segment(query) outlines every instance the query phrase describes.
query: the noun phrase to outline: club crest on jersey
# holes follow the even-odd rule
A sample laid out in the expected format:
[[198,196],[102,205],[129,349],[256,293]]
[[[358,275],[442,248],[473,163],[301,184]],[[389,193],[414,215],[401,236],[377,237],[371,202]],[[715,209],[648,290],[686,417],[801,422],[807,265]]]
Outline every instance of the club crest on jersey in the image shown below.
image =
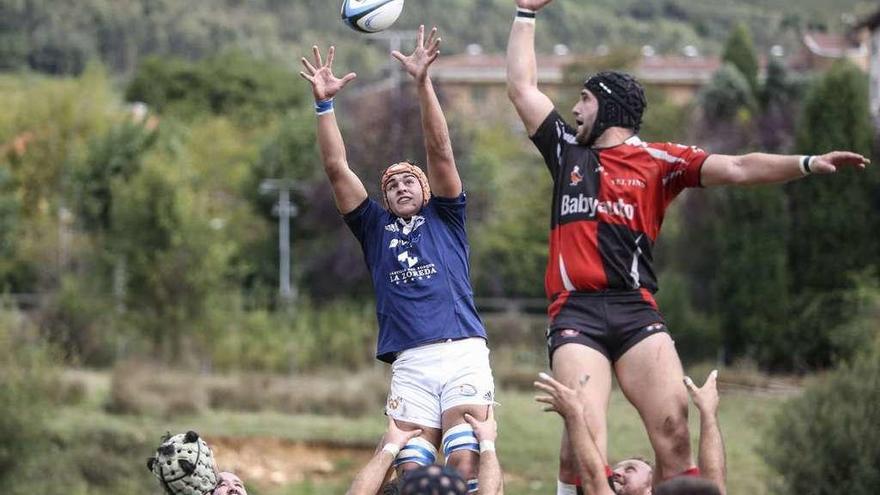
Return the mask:
[[572,171],[570,175],[570,181],[571,179],[570,186],[576,186],[583,181],[583,176],[580,170],[580,166],[575,166]]

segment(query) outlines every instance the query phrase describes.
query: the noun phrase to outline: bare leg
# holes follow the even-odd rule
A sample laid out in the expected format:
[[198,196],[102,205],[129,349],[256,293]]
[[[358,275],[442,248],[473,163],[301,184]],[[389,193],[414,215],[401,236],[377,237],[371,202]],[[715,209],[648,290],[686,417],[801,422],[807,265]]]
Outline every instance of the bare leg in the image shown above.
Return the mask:
[[[399,428],[405,431],[410,431],[418,429],[423,430],[419,437],[431,443],[436,447],[440,445],[441,437],[441,430],[423,426],[413,423],[394,419],[394,421]],[[403,473],[420,467],[417,463],[404,463],[397,467],[398,477],[400,477]]]
[[622,390],[627,398],[637,409],[642,419],[655,453],[657,466],[654,475],[655,483],[681,473],[693,466],[687,420],[688,416],[688,400],[687,391],[683,383],[683,370],[673,341],[668,333],[658,333],[646,338],[627,351],[615,364],[615,371]]
[[[460,450],[452,453],[446,461],[449,466],[455,468],[462,476],[466,480],[477,479],[479,472],[479,453],[469,450]],[[444,432],[455,426],[466,422],[464,418],[465,413],[469,414],[480,421],[486,420],[487,414],[487,405],[465,405],[453,407],[443,412],[441,421]]]
[[[587,422],[602,456],[607,459],[607,431],[606,418],[611,387],[611,366],[609,360],[603,354],[588,346],[577,344],[565,344],[557,349],[553,356],[553,375],[557,380],[570,387],[575,388],[582,385],[586,388],[585,401],[585,410],[589,412]],[[560,453],[559,481],[574,485],[578,477],[578,464],[570,445],[566,432],[563,432]]]

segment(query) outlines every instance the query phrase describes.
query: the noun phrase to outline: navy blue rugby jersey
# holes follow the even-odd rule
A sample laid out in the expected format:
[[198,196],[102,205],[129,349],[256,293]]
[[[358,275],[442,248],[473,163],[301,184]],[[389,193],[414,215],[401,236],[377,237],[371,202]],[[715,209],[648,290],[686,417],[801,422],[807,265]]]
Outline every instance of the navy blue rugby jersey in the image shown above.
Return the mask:
[[381,207],[377,202],[368,198],[354,210],[344,216],[345,222],[360,242],[376,295],[376,309],[379,326],[376,358],[391,363],[398,352],[439,340],[478,337],[486,338],[486,332],[475,308],[469,274],[469,246],[465,229],[466,196],[463,192],[458,198],[432,197],[424,208],[408,222]]

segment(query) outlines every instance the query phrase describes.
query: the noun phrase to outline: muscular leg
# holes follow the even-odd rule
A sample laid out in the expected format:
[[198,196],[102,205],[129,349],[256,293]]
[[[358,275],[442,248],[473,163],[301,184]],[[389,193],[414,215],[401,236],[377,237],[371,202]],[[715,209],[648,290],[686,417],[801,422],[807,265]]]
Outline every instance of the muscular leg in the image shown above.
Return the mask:
[[651,335],[624,353],[615,364],[615,372],[622,390],[627,398],[636,408],[641,416],[656,456],[655,482],[677,475],[694,466],[691,454],[690,441],[687,421],[688,413],[687,391],[683,383],[683,370],[671,336],[665,332]]
[[[553,355],[553,376],[567,386],[575,388],[588,376],[586,383],[585,406],[588,413],[588,425],[603,456],[607,457],[607,431],[606,418],[611,385],[611,365],[605,355],[590,347],[578,344],[565,344],[558,348]],[[578,478],[578,465],[568,439],[567,433],[563,432],[560,453],[559,481],[573,485]]]
[[[464,418],[465,413],[469,414],[479,421],[484,421],[487,417],[487,405],[462,405],[450,408],[442,413],[442,427],[444,432],[455,426],[466,422]],[[478,478],[479,466],[479,453],[469,450],[459,450],[452,453],[446,461],[447,464],[457,470],[465,480],[470,480]]]

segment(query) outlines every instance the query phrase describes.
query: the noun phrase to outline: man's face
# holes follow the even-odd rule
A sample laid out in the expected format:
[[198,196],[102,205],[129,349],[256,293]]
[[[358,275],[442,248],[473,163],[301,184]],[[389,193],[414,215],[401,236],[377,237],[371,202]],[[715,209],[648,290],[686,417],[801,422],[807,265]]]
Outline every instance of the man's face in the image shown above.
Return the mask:
[[575,139],[580,144],[586,144],[589,136],[594,126],[598,110],[598,102],[594,95],[584,87],[578,100],[572,109],[577,126]]
[[424,196],[421,184],[415,175],[409,172],[402,172],[394,175],[386,182],[384,191],[390,210],[397,216],[408,219],[419,212],[423,206]]
[[242,482],[235,474],[224,472],[219,475],[219,484],[212,493],[212,495],[247,495],[247,492],[244,487]]
[[650,495],[652,492],[653,471],[651,467],[643,461],[636,459],[627,459],[614,466],[613,473],[613,482],[616,495]]

